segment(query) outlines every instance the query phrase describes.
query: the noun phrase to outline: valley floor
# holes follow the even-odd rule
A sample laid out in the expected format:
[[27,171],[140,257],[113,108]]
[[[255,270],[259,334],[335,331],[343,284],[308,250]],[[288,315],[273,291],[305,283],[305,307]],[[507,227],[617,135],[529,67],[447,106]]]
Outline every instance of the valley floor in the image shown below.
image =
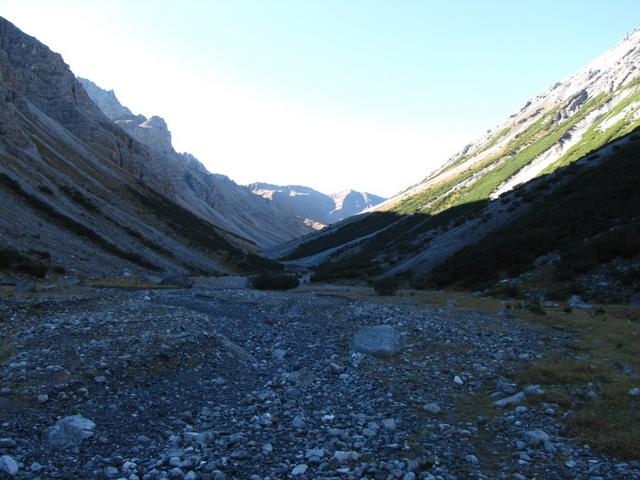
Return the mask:
[[[520,315],[504,314],[504,304],[463,294],[409,291],[398,297],[375,297],[367,289],[333,286],[304,287],[288,293],[270,293],[251,290],[220,290],[205,279],[189,290],[123,290],[80,287],[34,294],[4,294],[0,308],[0,451],[0,470],[20,467],[15,478],[150,479],[260,479],[303,478],[435,479],[498,478],[640,479],[640,462],[612,459],[569,437],[562,424],[568,409],[546,397],[541,388],[530,388],[526,399],[502,409],[493,404],[529,386],[515,381],[527,367],[566,350],[573,333],[551,322],[533,322]],[[391,324],[406,335],[406,348],[393,359],[379,359],[351,352],[351,339],[359,326]],[[49,430],[60,418],[76,414],[96,424],[85,424],[88,439]]]

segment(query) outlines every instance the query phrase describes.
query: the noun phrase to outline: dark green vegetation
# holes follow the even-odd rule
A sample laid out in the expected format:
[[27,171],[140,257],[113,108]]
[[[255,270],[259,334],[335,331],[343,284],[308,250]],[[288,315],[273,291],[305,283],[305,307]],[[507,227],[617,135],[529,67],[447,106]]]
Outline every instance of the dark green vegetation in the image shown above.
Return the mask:
[[[530,269],[534,258],[556,251],[562,255],[555,273],[558,280],[567,280],[591,271],[599,265],[619,257],[627,259],[640,254],[640,141],[631,141],[614,152],[610,159],[592,168],[582,164],[574,164],[557,173],[574,176],[571,180],[555,191],[542,203],[533,205],[530,210],[511,224],[491,233],[478,242],[463,249],[434,270],[426,282],[439,286],[454,285],[474,288],[505,277],[513,277]],[[543,182],[554,182],[554,177],[544,178],[539,188],[546,188]]]
[[33,251],[26,253],[22,252],[10,247],[0,247],[0,270],[20,273],[40,278],[44,277],[49,269],[50,261],[50,255],[46,252],[41,252]]
[[375,292],[379,295],[387,296],[391,296],[395,295],[399,288],[399,283],[396,279],[390,278],[384,278],[373,283],[373,287]]
[[91,241],[102,249],[123,259],[139,265],[145,268],[159,272],[161,268],[150,262],[140,255],[136,253],[126,251],[122,249],[103,237],[93,230],[85,225],[58,211],[49,204],[41,200],[37,197],[24,190],[19,183],[4,173],[0,173],[0,184],[9,188],[32,207],[48,217],[61,227],[65,228],[73,233],[83,237]]
[[[316,269],[312,280],[316,282],[325,281],[333,281],[342,279],[357,280],[362,280],[385,273],[386,269],[397,264],[403,256],[414,254],[427,247],[429,240],[416,240],[416,237],[429,231],[438,232],[442,229],[462,223],[465,219],[478,215],[487,202],[476,202],[455,207],[431,216],[425,214],[401,215],[394,214],[395,220],[390,227],[365,240],[361,241],[356,252],[337,259],[330,259],[320,264]],[[367,222],[366,218],[360,222]]]
[[299,280],[297,276],[280,272],[263,272],[252,279],[252,284],[253,288],[261,290],[286,290],[293,289],[299,286]]

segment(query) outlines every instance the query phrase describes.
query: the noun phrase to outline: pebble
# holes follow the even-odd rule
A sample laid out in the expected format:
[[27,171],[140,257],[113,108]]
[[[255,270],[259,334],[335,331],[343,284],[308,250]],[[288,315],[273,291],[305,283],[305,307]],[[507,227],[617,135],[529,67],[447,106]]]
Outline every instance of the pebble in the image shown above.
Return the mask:
[[304,475],[307,471],[309,467],[305,464],[298,464],[292,469],[291,474],[293,476],[299,476]]
[[12,477],[16,476],[19,470],[19,466],[15,459],[8,455],[2,455],[0,458],[0,472]]

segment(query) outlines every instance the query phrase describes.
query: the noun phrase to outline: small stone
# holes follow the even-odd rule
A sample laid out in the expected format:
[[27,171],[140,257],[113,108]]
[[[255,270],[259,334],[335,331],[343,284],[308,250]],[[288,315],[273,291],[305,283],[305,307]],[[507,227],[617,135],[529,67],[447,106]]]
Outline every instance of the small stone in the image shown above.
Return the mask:
[[8,455],[2,455],[0,458],[0,472],[1,472],[9,476],[13,477],[18,474],[19,468],[18,464],[14,458]]
[[460,386],[464,384],[464,381],[460,376],[456,375],[453,380],[454,383]]
[[573,460],[569,460],[565,462],[565,466],[567,466],[569,468],[574,468],[577,464],[577,462]]
[[325,456],[325,452],[323,448],[319,448],[315,449],[310,449],[306,451],[305,456],[306,459],[319,458],[321,458]]
[[442,410],[441,408],[437,403],[433,402],[434,403],[429,403],[424,405],[423,408],[427,413],[434,415],[440,414]]
[[536,447],[541,445],[549,441],[550,439],[549,435],[542,430],[539,429],[526,432],[524,436],[526,441],[528,445],[532,447]]
[[197,475],[194,471],[190,470],[183,478],[183,480],[197,480],[198,476]]
[[291,472],[292,477],[293,476],[300,476],[305,474],[309,467],[305,464],[299,464],[295,466]]
[[49,400],[49,396],[46,394],[39,394],[37,397],[37,401],[40,403],[45,403]]
[[465,461],[469,462],[467,463],[478,464],[479,462],[478,458],[474,455],[469,454],[464,457]]
[[273,451],[273,445],[270,443],[265,443],[261,448],[262,453],[268,455],[272,453]]
[[526,396],[524,392],[519,392],[519,393],[503,399],[496,401],[494,405],[501,408],[505,408],[512,405],[516,405],[525,401],[526,400]]
[[14,448],[17,446],[16,441],[10,438],[0,438],[0,448]]
[[524,391],[525,395],[529,396],[542,395],[545,393],[544,389],[539,385],[529,385]]
[[384,419],[382,422],[383,427],[387,430],[394,431],[397,427],[397,425],[395,419],[391,418],[387,419]]
[[348,463],[348,462],[357,460],[359,456],[356,452],[350,451],[336,451],[334,452],[334,456],[333,458],[339,463]]
[[411,472],[407,472],[403,477],[403,480],[416,480],[416,476],[415,473]]
[[94,377],[94,381],[99,384],[104,383],[107,381],[106,376],[102,375],[98,375]]
[[634,387],[629,390],[629,395],[634,396],[640,396],[640,387]]
[[301,429],[305,427],[305,422],[304,417],[300,416],[302,415],[298,415],[292,419],[292,426],[296,428]]
[[584,309],[588,309],[592,308],[592,305],[584,302],[581,298],[581,297],[577,295],[572,295],[569,300],[568,303],[570,307]]

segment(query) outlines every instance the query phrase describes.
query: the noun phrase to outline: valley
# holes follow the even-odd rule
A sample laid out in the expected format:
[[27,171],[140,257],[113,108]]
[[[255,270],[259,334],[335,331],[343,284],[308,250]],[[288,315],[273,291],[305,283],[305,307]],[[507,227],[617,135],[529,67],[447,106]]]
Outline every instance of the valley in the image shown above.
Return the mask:
[[[134,113],[110,91],[74,74],[59,54],[0,17],[0,479],[230,480],[317,479],[389,480],[538,479],[640,479],[640,29],[636,29],[591,63],[527,101],[523,107],[429,173],[423,165],[416,166],[417,183],[388,198],[353,189],[327,195],[308,186],[257,182],[245,185],[213,172],[191,153],[176,151],[167,120]],[[354,159],[345,139],[344,161],[379,169],[368,158]],[[306,158],[297,158],[298,168],[310,168]],[[381,176],[396,167],[390,157]]]

